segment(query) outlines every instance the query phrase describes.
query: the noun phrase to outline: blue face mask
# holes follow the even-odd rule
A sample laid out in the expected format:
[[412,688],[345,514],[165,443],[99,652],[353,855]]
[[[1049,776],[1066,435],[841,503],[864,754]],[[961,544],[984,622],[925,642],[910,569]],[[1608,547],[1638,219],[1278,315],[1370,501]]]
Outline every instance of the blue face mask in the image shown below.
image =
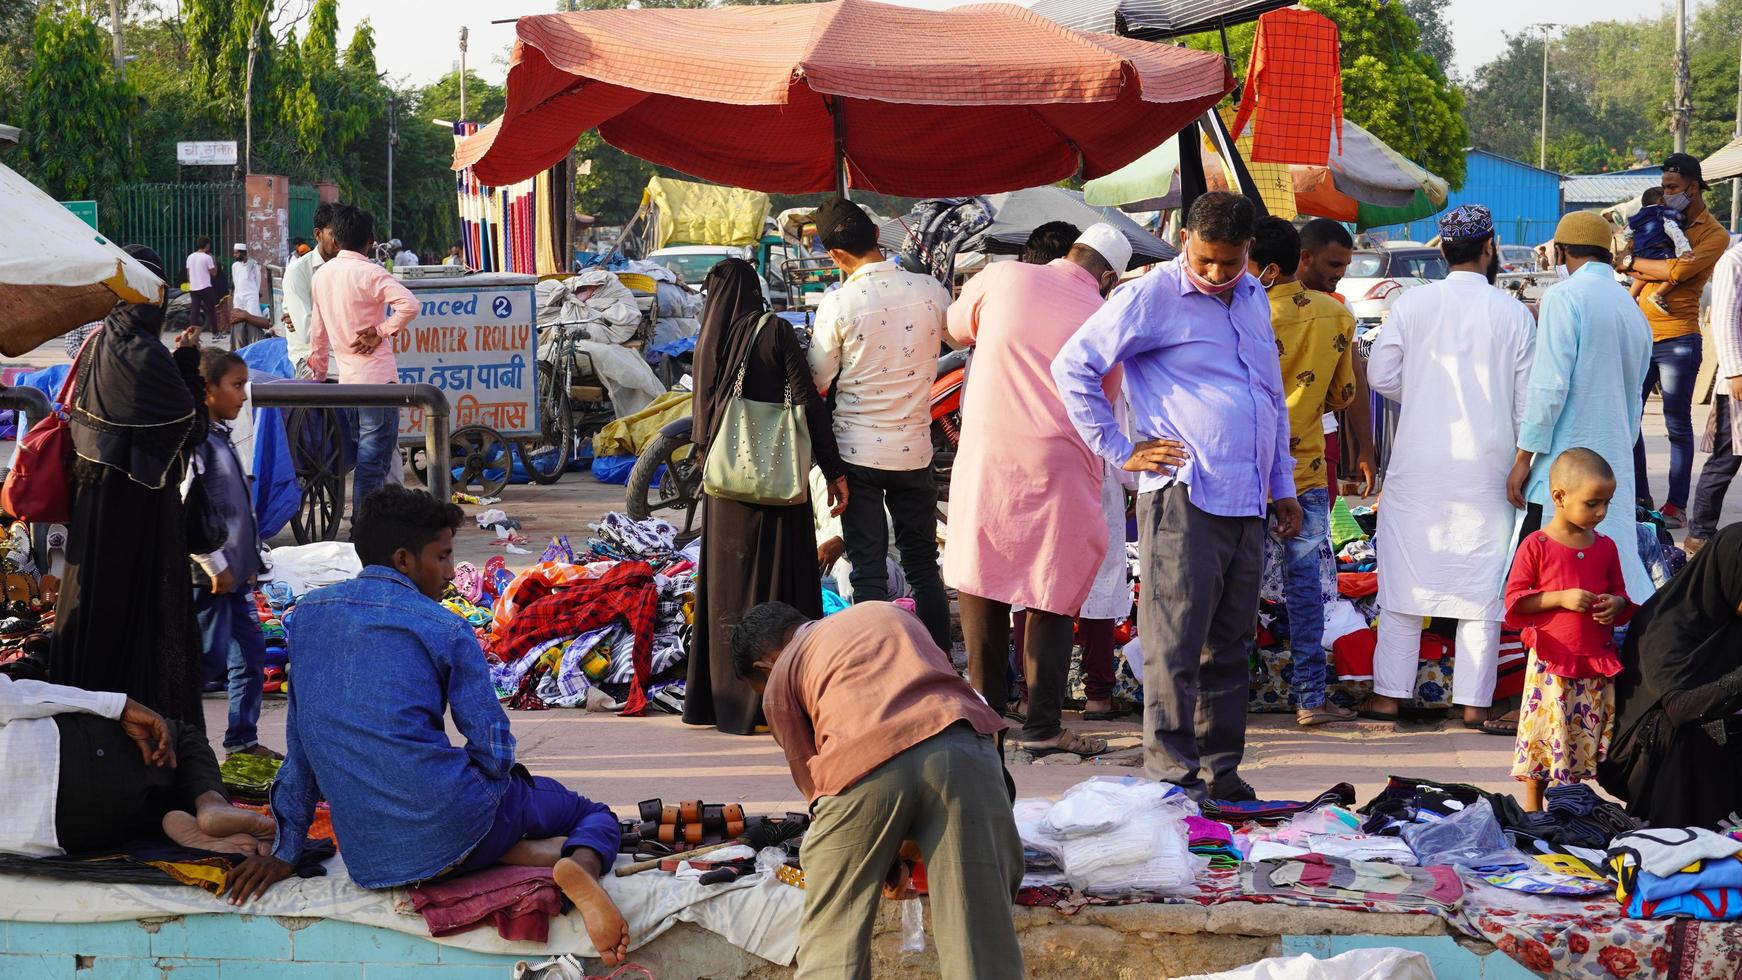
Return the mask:
[[1684,211],[1691,203],[1691,195],[1685,192],[1680,192],[1675,194],[1665,194],[1662,199],[1663,206],[1676,211]]

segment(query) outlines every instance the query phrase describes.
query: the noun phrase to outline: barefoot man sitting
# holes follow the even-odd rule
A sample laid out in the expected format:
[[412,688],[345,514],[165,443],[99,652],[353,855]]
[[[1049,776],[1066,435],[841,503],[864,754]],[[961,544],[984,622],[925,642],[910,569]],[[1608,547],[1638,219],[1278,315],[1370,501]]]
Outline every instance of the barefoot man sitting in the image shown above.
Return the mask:
[[36,858],[111,849],[162,833],[182,846],[223,853],[260,854],[272,840],[275,828],[270,817],[232,806],[223,788],[215,755],[201,731],[166,719],[120,693],[99,692],[0,675],[0,786],[0,852]]
[[[597,879],[616,857],[621,831],[609,807],[580,797],[552,778],[532,776],[514,760],[516,744],[472,629],[437,602],[453,575],[453,538],[464,517],[459,508],[422,492],[389,485],[372,493],[362,505],[354,541],[365,570],[354,580],[313,592],[301,601],[288,620],[294,678],[286,721],[286,760],[270,793],[279,839],[273,853],[245,861],[232,876],[231,901],[240,905],[289,875],[321,794],[328,800],[347,869],[357,884],[371,889],[401,886],[502,864],[551,867],[559,887],[577,907],[604,964],[615,965],[628,955],[628,925]],[[443,717],[449,712],[466,745],[450,744]]]

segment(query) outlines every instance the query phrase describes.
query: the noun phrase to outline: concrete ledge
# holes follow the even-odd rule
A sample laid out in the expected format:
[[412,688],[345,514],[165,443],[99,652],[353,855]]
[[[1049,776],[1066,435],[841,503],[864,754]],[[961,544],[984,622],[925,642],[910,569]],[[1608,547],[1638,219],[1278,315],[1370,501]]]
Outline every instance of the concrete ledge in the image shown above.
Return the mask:
[[[100,923],[0,923],[0,976],[9,980],[485,980],[504,980],[518,957],[478,953],[438,944],[430,939],[337,921],[240,915],[203,915]],[[1532,975],[1493,948],[1458,937],[1437,916],[1369,913],[1235,902],[1216,906],[1178,905],[1088,906],[1071,915],[1050,909],[1017,907],[1013,912],[1029,976],[1051,980],[1147,980],[1229,969],[1269,956],[1311,952],[1322,956],[1360,947],[1401,946],[1430,953],[1440,980],[1519,980]],[[696,926],[681,923],[631,956],[663,980],[775,980],[792,976],[792,968],[769,963]],[[899,906],[884,902],[871,941],[876,976],[937,977],[935,939],[929,931],[925,953],[901,953]]]

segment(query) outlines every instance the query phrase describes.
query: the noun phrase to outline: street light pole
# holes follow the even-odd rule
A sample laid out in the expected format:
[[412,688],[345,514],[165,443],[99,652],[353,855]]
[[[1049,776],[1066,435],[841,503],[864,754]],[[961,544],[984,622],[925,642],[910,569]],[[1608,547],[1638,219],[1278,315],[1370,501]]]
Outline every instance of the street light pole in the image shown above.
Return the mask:
[[388,102],[389,113],[388,120],[387,171],[387,199],[385,231],[387,239],[392,239],[394,202],[394,152],[397,141],[396,120],[396,98],[390,94]]
[[[1732,178],[1730,230],[1734,233],[1742,230],[1742,177]],[[1739,61],[1737,108],[1734,134],[1736,138],[1742,139],[1742,60]]]
[[124,76],[125,72],[123,50],[122,21],[120,7],[120,0],[109,0],[109,8],[111,16],[111,26],[114,66],[118,75]]
[[1541,32],[1542,44],[1541,109],[1539,132],[1539,168],[1546,170],[1546,149],[1548,114],[1548,88],[1549,42],[1550,32],[1563,25],[1548,23],[1539,23],[1532,26]]
[[466,79],[466,57],[468,37],[468,27],[462,26],[459,31],[459,120],[463,121],[467,119]]
[[1673,135],[1675,153],[1685,153],[1691,110],[1688,102],[1689,72],[1686,27],[1686,0],[1677,0],[1675,31],[1675,45]]

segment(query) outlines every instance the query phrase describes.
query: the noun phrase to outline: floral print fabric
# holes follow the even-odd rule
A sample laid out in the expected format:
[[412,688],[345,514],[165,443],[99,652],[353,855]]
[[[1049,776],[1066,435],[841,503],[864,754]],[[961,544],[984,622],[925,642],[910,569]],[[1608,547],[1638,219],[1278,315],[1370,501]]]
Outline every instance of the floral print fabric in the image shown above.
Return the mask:
[[1607,678],[1566,678],[1550,673],[1533,650],[1529,656],[1512,775],[1517,779],[1545,780],[1556,785],[1593,780],[1597,763],[1606,758],[1614,727],[1613,691]]

